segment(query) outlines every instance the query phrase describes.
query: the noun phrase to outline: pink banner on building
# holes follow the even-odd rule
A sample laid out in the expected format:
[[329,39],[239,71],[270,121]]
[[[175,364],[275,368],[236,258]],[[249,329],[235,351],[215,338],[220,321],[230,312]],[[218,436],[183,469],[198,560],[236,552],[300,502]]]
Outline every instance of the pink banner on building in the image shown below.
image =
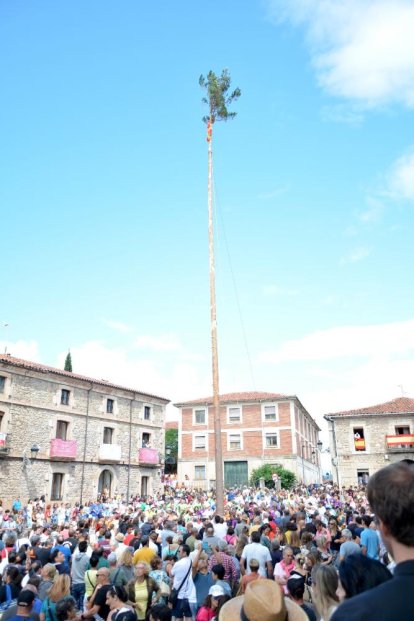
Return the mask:
[[158,451],[154,449],[150,448],[140,448],[138,452],[139,454],[139,463],[158,464],[159,462]]
[[76,440],[71,440],[67,441],[55,438],[51,440],[50,445],[50,457],[69,458],[76,458],[77,448],[77,444]]

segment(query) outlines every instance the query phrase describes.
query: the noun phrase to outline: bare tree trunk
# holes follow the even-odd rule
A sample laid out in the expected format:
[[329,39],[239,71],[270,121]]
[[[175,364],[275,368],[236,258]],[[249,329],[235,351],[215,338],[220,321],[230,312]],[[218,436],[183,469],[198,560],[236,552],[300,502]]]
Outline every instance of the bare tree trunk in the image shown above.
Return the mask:
[[220,410],[219,395],[219,380],[218,359],[217,336],[216,298],[215,283],[214,235],[213,222],[212,195],[212,141],[210,137],[208,144],[208,217],[209,239],[209,265],[210,287],[211,327],[212,357],[213,393],[214,417],[215,454],[216,488],[216,512],[223,517],[224,511],[224,493],[223,466],[221,432]]

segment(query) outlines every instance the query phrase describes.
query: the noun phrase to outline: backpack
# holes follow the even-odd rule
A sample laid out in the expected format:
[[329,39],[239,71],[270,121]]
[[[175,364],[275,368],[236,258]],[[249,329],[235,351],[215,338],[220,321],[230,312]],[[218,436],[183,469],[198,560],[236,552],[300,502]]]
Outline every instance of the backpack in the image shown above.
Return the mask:
[[17,598],[12,598],[12,594],[10,585],[9,584],[5,584],[6,596],[6,601],[1,604],[0,605],[0,617],[2,616],[4,612],[8,610],[9,607],[14,605],[17,604]]

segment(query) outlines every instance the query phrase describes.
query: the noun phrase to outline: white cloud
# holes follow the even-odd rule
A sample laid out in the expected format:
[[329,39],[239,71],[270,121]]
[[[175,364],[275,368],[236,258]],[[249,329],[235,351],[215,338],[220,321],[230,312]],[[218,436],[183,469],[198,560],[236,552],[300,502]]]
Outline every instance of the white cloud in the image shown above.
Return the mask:
[[[163,397],[175,402],[182,401],[211,393],[210,377],[206,375],[203,364],[199,366],[192,362],[188,362],[177,359],[166,363],[162,355],[155,358],[150,355],[142,356],[136,351],[123,347],[113,348],[100,341],[90,341],[71,348],[71,352],[74,372],[94,378],[101,379],[146,393]],[[67,352],[61,352],[56,361],[50,363],[63,369],[64,360]],[[167,419],[172,419],[176,417],[177,411],[171,403],[167,408]]]
[[392,199],[414,200],[414,150],[401,156],[392,166],[388,176],[388,193]]
[[263,294],[268,297],[286,296],[285,297],[295,296],[299,294],[299,291],[296,289],[292,289],[280,286],[273,284],[263,286]]
[[168,334],[159,336],[141,335],[134,342],[136,348],[159,352],[163,351],[164,352],[170,351],[171,352],[175,352],[183,350],[183,346],[177,336],[173,334]]
[[103,324],[115,331],[123,333],[129,333],[134,331],[134,328],[131,326],[122,322],[106,319],[102,319]]
[[355,248],[350,251],[344,256],[340,260],[340,265],[352,264],[360,261],[367,257],[371,252],[369,248],[362,246]]
[[39,362],[39,352],[38,343],[34,340],[27,341],[19,340],[14,342],[10,341],[0,341],[0,353],[8,353],[12,356],[18,358],[31,361]]
[[359,213],[359,220],[363,223],[368,224],[378,222],[381,218],[384,211],[384,203],[374,196],[367,196],[366,199],[367,204],[367,208]]
[[296,26],[304,26],[313,65],[320,85],[328,94],[348,100],[366,108],[386,105],[392,103],[399,103],[411,108],[414,104],[414,39],[413,35],[414,7],[412,0],[288,0],[267,0],[271,16],[278,22],[287,21]]
[[277,350],[264,352],[260,355],[260,362],[279,363],[289,361],[333,360],[337,358],[352,357],[367,357],[397,354],[414,349],[414,319],[402,322],[368,326],[344,326],[332,328],[307,335],[300,339],[288,341]]

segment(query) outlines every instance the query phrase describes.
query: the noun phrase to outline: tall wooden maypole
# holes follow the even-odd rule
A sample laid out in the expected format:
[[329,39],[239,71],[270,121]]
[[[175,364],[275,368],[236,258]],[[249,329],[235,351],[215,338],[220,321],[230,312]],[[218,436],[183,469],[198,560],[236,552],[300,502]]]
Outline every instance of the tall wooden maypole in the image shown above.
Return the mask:
[[209,255],[210,305],[212,360],[212,373],[214,420],[216,487],[216,512],[220,515],[224,515],[224,485],[221,431],[219,390],[219,378],[217,332],[216,294],[215,285],[215,271],[212,185],[213,163],[212,141],[213,133],[213,126],[216,121],[234,119],[236,112],[228,112],[227,106],[240,96],[240,89],[235,89],[231,94],[227,94],[230,88],[231,80],[229,73],[226,69],[222,71],[221,76],[216,76],[211,70],[206,77],[200,76],[199,85],[206,90],[207,96],[201,100],[209,107],[209,114],[202,119],[207,125],[208,163],[208,221]]

